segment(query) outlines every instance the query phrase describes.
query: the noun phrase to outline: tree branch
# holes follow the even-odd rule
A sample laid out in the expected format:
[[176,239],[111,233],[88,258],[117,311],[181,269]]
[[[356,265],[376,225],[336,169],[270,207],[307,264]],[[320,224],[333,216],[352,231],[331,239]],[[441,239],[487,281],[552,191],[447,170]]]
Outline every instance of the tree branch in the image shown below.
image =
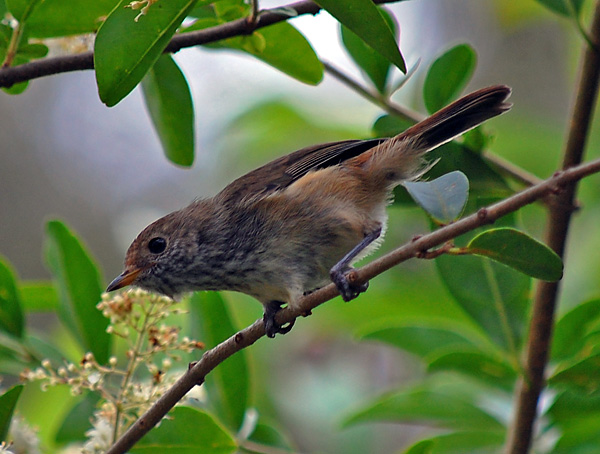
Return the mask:
[[[600,172],[600,159],[588,163],[558,172],[553,177],[493,205],[479,210],[475,213],[458,221],[418,238],[353,272],[352,279],[359,283],[369,280],[394,266],[458,236],[483,225],[490,224],[499,218],[537,200],[547,196],[561,197],[568,185],[591,174]],[[262,319],[258,319],[254,323],[205,353],[200,360],[191,368],[143,415],[137,420],[107,452],[107,454],[121,454],[127,451],[162,419],[175,404],[193,387],[203,382],[206,376],[219,364],[238,351],[251,345],[265,334]],[[330,284],[302,298],[294,308],[286,307],[277,314],[277,322],[283,324],[291,321],[302,315],[310,314],[311,310],[338,295],[337,286]]]
[[[312,1],[302,0],[283,7],[260,11],[256,19],[250,21],[246,18],[239,19],[220,25],[196,31],[175,35],[165,49],[164,53],[174,53],[184,48],[211,43],[225,39],[249,34],[258,29],[284,21],[288,20],[292,17],[280,11],[284,8],[295,11],[297,16],[308,14],[317,14],[322,8]],[[80,54],[54,57],[37,60],[17,66],[0,68],[0,87],[9,87],[17,83],[55,74],[84,70],[94,69],[94,61],[93,52],[89,51]],[[392,3],[400,0],[374,0],[376,4]]]
[[[533,305],[524,368],[525,376],[520,379],[516,393],[515,417],[510,428],[506,452],[510,454],[523,454],[529,451],[533,436],[539,397],[545,384],[544,373],[547,364],[552,334],[556,304],[560,287],[559,282],[540,282],[537,287]],[[598,46],[586,44],[577,92],[564,153],[563,168],[568,168],[577,165],[581,162],[589,132],[594,107],[596,103],[600,78],[600,52]],[[575,199],[576,181],[569,183],[550,205],[546,237],[546,244],[562,258],[565,251],[566,241]],[[600,43],[600,2],[596,2],[590,37],[594,43]]]

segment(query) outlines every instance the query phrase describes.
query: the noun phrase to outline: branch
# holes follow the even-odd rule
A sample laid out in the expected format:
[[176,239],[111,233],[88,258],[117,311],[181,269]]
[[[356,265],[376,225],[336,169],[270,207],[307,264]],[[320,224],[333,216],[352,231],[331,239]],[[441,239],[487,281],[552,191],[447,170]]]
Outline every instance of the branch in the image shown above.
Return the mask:
[[[551,178],[460,220],[414,240],[363,267],[352,272],[351,278],[359,283],[365,282],[398,264],[419,255],[428,250],[460,235],[483,225],[490,224],[499,218],[539,199],[548,196],[562,197],[564,188],[588,175],[600,172],[600,159],[559,172]],[[168,412],[190,389],[203,382],[205,378],[216,366],[235,353],[253,344],[265,334],[262,319],[258,319],[254,323],[205,353],[200,360],[183,375],[149,410],[137,420],[107,452],[107,454],[121,454],[127,451],[162,419]],[[286,307],[278,313],[277,322],[283,324],[294,320],[301,315],[310,314],[312,309],[340,294],[334,284],[330,284],[302,298],[294,308]]]
[[[555,311],[560,287],[559,283],[540,282],[537,287],[533,305],[524,368],[524,375],[517,384],[515,417],[510,428],[506,450],[508,454],[526,454],[530,449],[540,394],[545,384],[544,373],[550,348]],[[564,153],[563,168],[574,166],[581,162],[589,132],[594,107],[596,102],[600,77],[600,51],[598,46],[586,44],[577,92]],[[555,203],[549,204],[549,215],[546,236],[546,244],[562,258],[564,254],[576,190],[576,181],[565,187],[564,191],[555,198]],[[594,16],[592,20],[590,39],[595,43],[600,43],[600,0],[595,5]]]
[[[233,37],[247,35],[258,29],[291,19],[288,14],[282,13],[282,9],[294,10],[297,16],[308,14],[315,15],[321,10],[320,6],[308,0],[302,0],[282,7],[261,11],[254,19],[242,18],[220,25],[193,32],[183,33],[175,35],[165,49],[164,53],[175,53],[184,48],[211,43]],[[88,51],[80,54],[54,57],[37,60],[17,66],[0,68],[0,87],[9,87],[17,83],[56,74],[84,70],[94,69],[94,60],[93,51]],[[376,4],[392,3],[400,0],[374,0]]]

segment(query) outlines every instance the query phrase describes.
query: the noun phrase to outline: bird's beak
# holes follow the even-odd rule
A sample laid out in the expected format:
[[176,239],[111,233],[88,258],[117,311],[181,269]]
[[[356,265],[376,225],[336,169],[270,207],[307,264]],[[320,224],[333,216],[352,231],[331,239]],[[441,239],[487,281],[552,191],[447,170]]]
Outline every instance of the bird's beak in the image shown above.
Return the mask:
[[136,268],[131,270],[126,270],[114,279],[107,287],[106,291],[109,292],[119,289],[131,284],[137,277],[143,269],[139,268]]

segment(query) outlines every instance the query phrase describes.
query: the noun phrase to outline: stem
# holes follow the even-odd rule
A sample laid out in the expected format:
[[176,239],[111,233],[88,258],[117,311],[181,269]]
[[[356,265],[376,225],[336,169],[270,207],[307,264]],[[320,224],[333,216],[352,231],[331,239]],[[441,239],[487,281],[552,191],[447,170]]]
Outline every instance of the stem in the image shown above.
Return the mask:
[[13,29],[10,41],[8,46],[4,61],[2,63],[1,67],[4,68],[10,67],[17,53],[18,48],[20,43],[23,31],[23,24],[20,22],[18,22],[16,27]]
[[122,406],[127,388],[137,366],[138,359],[141,355],[140,352],[142,348],[150,318],[152,317],[152,310],[155,304],[154,302],[149,308],[148,311],[144,311],[143,322],[141,328],[136,329],[137,337],[134,347],[131,351],[131,356],[124,376],[121,385],[119,395],[116,401],[115,408],[116,408],[115,419],[115,424],[113,432],[113,443],[115,443],[119,436],[119,427],[122,414]]
[[[524,366],[524,375],[519,381],[516,392],[515,416],[510,429],[506,449],[507,454],[524,454],[529,452],[532,441],[539,397],[545,384],[544,373],[550,348],[554,317],[560,287],[559,283],[539,282],[534,299]],[[586,43],[577,92],[564,153],[563,170],[578,165],[582,160],[592,118],[593,109],[596,103],[600,73],[600,54],[597,46],[590,46]],[[565,251],[566,241],[576,193],[576,182],[572,181],[556,198],[555,203],[549,204],[549,215],[546,236],[546,244],[562,258]],[[596,2],[590,37],[594,43],[600,42],[600,2]]]
[[325,71],[368,100],[390,114],[413,122],[417,122],[425,118],[421,114],[391,103],[380,95],[372,92],[327,62],[322,62],[324,66]]

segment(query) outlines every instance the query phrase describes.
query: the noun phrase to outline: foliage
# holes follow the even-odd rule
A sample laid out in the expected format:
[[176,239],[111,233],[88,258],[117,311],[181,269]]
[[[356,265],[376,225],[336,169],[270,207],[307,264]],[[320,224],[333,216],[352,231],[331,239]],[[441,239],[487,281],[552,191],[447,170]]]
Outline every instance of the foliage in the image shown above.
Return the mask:
[[[168,299],[136,291],[110,296],[102,293],[103,279],[95,260],[74,231],[57,219],[46,223],[45,257],[53,282],[28,282],[20,280],[9,263],[0,260],[0,372],[28,380],[5,391],[0,397],[0,438],[11,441],[11,422],[22,392],[40,381],[44,387],[66,385],[74,395],[48,450],[79,442],[87,452],[102,452],[181,375],[202,343],[188,337],[199,338],[211,348],[240,329],[225,297],[216,293],[195,293],[183,301],[184,310]],[[529,235],[516,217],[508,216],[492,227],[465,234],[435,251],[437,271],[453,300],[452,305],[458,316],[441,319],[424,316],[398,320],[392,317],[383,325],[363,329],[360,340],[385,344],[393,351],[408,352],[424,365],[426,376],[421,381],[369,398],[343,418],[343,427],[376,422],[420,423],[439,429],[404,450],[408,453],[499,452],[506,440],[515,383],[524,378],[523,361],[531,310],[532,278],[555,282],[563,277],[563,263],[556,253]],[[186,167],[194,162],[194,108],[188,82],[175,61],[164,52],[173,36],[209,29],[238,20],[257,20],[251,7],[241,0],[178,0],[114,1],[8,0],[0,3],[0,13],[10,14],[13,20],[0,24],[0,60],[10,67],[43,57],[47,50],[41,39],[95,32],[94,61],[99,97],[108,106],[115,106],[139,84],[166,155],[172,163]],[[260,396],[259,359],[243,351],[219,365],[208,377],[198,398],[190,398],[136,445],[130,452],[230,453],[251,448],[294,450],[284,426],[268,419],[274,395]],[[557,319],[547,387],[541,399],[552,403],[543,407],[535,447],[542,452],[585,452],[598,443],[597,421],[600,416],[599,299],[577,302]],[[428,216],[432,231],[513,192],[516,183],[485,160],[482,152],[492,142],[490,133],[481,128],[431,154],[439,161],[423,181],[407,183],[397,195],[396,205],[419,205]],[[405,61],[397,46],[398,27],[391,13],[368,0],[324,1],[317,2],[340,22],[342,42],[358,69],[365,75],[364,85],[377,101],[390,104],[392,95],[406,80],[394,83],[399,71],[406,72]],[[230,36],[209,45],[215,51],[230,50],[247,54],[306,84],[315,85],[323,80],[324,67],[307,38],[286,21],[239,36]],[[427,69],[422,86],[424,107],[431,113],[458,97],[476,69],[477,56],[470,44],[459,44],[442,53]],[[68,340],[67,346],[52,338],[41,339],[25,321],[27,314],[55,311]],[[413,123],[414,118],[386,113],[376,120],[372,130],[381,135],[394,135]],[[538,1],[550,10],[579,24],[584,1]],[[9,89],[12,94],[26,89],[24,82]],[[260,367],[275,367],[266,361]]]

